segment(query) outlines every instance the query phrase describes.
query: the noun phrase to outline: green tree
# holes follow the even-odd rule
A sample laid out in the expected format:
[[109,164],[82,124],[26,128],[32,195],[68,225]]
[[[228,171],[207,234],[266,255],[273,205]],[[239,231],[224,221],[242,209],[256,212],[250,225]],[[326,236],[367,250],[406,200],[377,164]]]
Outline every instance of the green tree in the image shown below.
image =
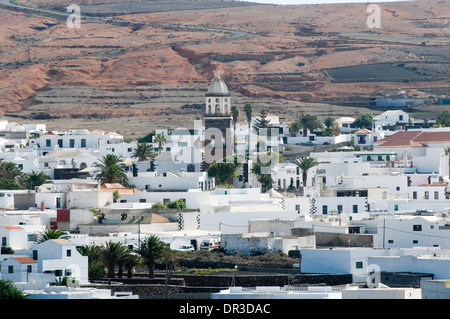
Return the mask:
[[155,131],[151,131],[151,132],[146,135],[146,136],[138,138],[138,143],[152,143],[153,139],[153,138],[156,134]]
[[23,173],[22,172],[20,168],[15,163],[11,162],[1,162],[0,165],[0,178],[8,180],[14,180],[19,176]]
[[119,183],[126,186],[128,185],[128,178],[125,172],[125,167],[123,163],[121,163],[121,158],[112,154],[108,154],[100,159],[100,163],[95,166],[99,169],[99,173],[96,175],[95,180],[100,182],[102,185],[106,183]]
[[154,147],[150,144],[146,142],[139,143],[139,141],[136,146],[137,147],[133,149],[133,153],[132,158],[136,158],[140,161],[146,161],[147,159],[151,159],[155,157],[157,155],[154,151]]
[[123,243],[110,241],[102,245],[101,254],[102,261],[108,270],[107,274],[108,278],[115,278],[115,268],[119,263],[121,259],[123,259],[127,252],[127,248],[122,244]]
[[69,234],[58,229],[47,229],[46,231],[40,232],[36,239],[37,242],[40,243],[44,242],[48,240],[55,239],[70,239],[70,235],[67,235]]
[[88,257],[88,275],[89,279],[97,279],[104,278],[105,274],[105,266],[102,261],[102,256],[101,247],[93,244],[91,245],[86,245],[80,248],[77,248],[81,255]]
[[161,153],[162,151],[163,146],[167,143],[167,139],[165,135],[163,133],[159,133],[155,136],[154,141],[154,142],[158,144],[158,152]]
[[371,113],[366,113],[357,118],[354,122],[355,127],[368,129],[372,129],[373,121],[373,114]]
[[126,255],[124,260],[123,263],[124,268],[127,270],[127,278],[132,278],[133,276],[133,272],[136,267],[141,264],[141,258],[140,256],[133,253],[131,253]]
[[12,281],[8,280],[0,280],[0,299],[8,299],[13,300],[22,299],[26,299],[25,295],[16,287]]
[[332,127],[336,126],[336,120],[332,117],[326,117],[323,119],[323,123],[326,128],[334,128]]
[[306,137],[308,136],[308,131],[311,132],[322,127],[322,123],[321,122],[316,116],[308,114],[301,114],[298,121],[303,129],[303,136]]
[[149,275],[148,273],[149,278],[155,278],[155,265],[158,260],[160,260],[168,255],[170,251],[170,248],[156,236],[153,235],[146,238],[139,243],[139,247],[135,251],[143,260],[143,262],[148,268]]
[[251,170],[254,175],[255,173],[257,181],[261,184],[261,192],[265,192],[272,187],[273,181],[271,174],[265,170],[269,168],[269,166],[261,163],[257,163],[253,165]]
[[268,129],[270,121],[271,120],[267,120],[267,117],[268,115],[265,109],[262,109],[259,117],[255,119],[255,124],[254,122],[253,128],[258,136],[259,135],[260,135],[261,130],[266,130],[266,135],[269,136],[270,136],[270,130]]
[[301,125],[298,121],[296,121],[292,123],[290,127],[290,133],[292,137],[293,135],[293,137],[297,135],[297,134],[300,130],[302,128]]
[[436,118],[436,125],[443,127],[449,127],[450,125],[450,113],[446,110],[441,111]]
[[151,209],[166,209],[168,208],[165,204],[164,206],[161,202],[157,202],[153,204],[152,205]]
[[30,173],[26,173],[21,175],[17,177],[18,184],[22,187],[26,189],[33,190],[37,187],[43,185],[44,183],[48,183],[52,181],[51,180],[50,177],[43,172],[37,172],[33,171]]
[[178,200],[173,201],[169,203],[167,207],[171,209],[186,209],[186,205],[184,201],[182,199],[178,199]]
[[310,157],[301,157],[300,159],[296,159],[294,162],[302,171],[302,177],[303,187],[306,187],[307,180],[307,176],[309,169],[319,164],[312,158]]
[[224,184],[232,178],[237,176],[236,169],[242,166],[242,159],[236,155],[234,156],[225,158],[224,162],[216,162],[209,166],[207,170],[209,177],[213,177],[217,179],[218,184]]

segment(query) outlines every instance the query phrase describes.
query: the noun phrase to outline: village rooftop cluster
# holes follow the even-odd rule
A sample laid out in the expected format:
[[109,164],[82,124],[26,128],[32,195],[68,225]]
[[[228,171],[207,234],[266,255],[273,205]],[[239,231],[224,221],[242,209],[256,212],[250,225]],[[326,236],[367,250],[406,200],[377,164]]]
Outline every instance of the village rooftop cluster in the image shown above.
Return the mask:
[[[320,119],[304,113],[299,119],[280,120],[279,116],[264,111],[255,113],[251,104],[236,108],[226,85],[218,73],[206,92],[203,121],[198,121],[189,129],[167,129],[154,131],[143,141],[131,141],[114,132],[80,129],[53,131],[50,124],[22,124],[0,121],[0,172],[2,184],[0,199],[1,280],[9,280],[32,298],[51,298],[58,295],[58,288],[48,285],[66,276],[75,288],[89,284],[88,258],[80,252],[79,247],[117,242],[130,246],[137,246],[142,239],[154,235],[175,250],[191,250],[220,248],[230,253],[298,252],[301,257],[295,267],[302,273],[327,274],[351,274],[354,284],[365,283],[375,268],[379,274],[417,273],[417,286],[393,289],[382,275],[372,290],[328,287],[294,290],[287,287],[266,287],[249,290],[237,287],[212,295],[212,298],[246,298],[259,293],[302,298],[360,298],[366,296],[364,291],[373,291],[372,298],[448,298],[450,274],[449,164],[450,130],[442,124],[446,116],[445,111],[434,120],[426,121],[414,119],[411,115],[395,107],[377,116],[366,114],[356,118],[349,117]],[[38,236],[49,230],[59,230],[68,234],[68,238],[37,241]],[[85,288],[79,294],[96,298],[105,297],[104,293]],[[110,173],[108,161],[113,161],[120,172]],[[246,115],[247,121],[237,121],[239,111]],[[394,101],[400,107],[401,97]],[[271,160],[262,161],[262,154]]]

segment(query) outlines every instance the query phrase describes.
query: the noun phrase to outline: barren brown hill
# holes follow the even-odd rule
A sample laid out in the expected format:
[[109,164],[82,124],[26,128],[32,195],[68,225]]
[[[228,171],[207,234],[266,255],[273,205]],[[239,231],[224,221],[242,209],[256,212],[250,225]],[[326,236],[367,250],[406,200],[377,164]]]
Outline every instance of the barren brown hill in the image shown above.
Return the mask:
[[[194,119],[202,118],[204,93],[216,69],[220,69],[233,94],[234,104],[242,106],[249,101],[257,110],[263,107],[288,119],[296,118],[303,111],[321,116],[356,116],[368,111],[379,112],[370,108],[369,102],[371,95],[390,89],[418,89],[421,94],[432,95],[448,94],[450,54],[449,0],[435,0],[381,3],[381,29],[369,29],[366,24],[367,4],[309,5],[284,6],[262,5],[230,1],[129,1],[17,0],[23,7],[13,7],[4,0],[0,0],[0,109],[6,118],[21,122],[37,121],[42,118],[52,118],[51,127],[55,129],[72,128],[99,128],[118,131],[129,137],[140,136],[155,128],[182,125],[192,127]],[[29,7],[65,12],[66,5],[79,3],[83,17],[80,29],[68,29],[65,19],[45,11],[31,11]],[[432,105],[415,111],[438,111],[440,106]]]

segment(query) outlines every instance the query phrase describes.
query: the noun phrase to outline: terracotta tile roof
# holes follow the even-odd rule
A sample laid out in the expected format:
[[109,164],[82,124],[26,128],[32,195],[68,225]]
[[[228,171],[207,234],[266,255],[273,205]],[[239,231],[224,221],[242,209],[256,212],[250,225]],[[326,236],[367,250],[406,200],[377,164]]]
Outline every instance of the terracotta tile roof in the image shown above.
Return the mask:
[[11,257],[20,263],[22,264],[31,263],[36,263],[38,262],[33,259],[29,257]]
[[415,141],[415,138],[423,132],[420,131],[400,131],[386,138],[380,140],[374,143],[374,147],[420,147],[423,145]]
[[49,131],[42,136],[59,136],[59,135],[53,132],[53,131]]
[[431,143],[435,142],[437,143],[446,142],[450,142],[450,132],[446,131],[442,131],[438,132],[423,132],[414,139],[415,142],[422,143]]
[[355,134],[368,134],[372,133],[372,131],[367,129],[361,129],[357,131],[356,130]]
[[1,227],[2,227],[9,230],[20,229],[25,229],[19,226],[2,225],[0,225],[0,226]]
[[96,129],[92,131],[89,133],[93,134],[97,133],[104,134],[105,132],[99,129]]

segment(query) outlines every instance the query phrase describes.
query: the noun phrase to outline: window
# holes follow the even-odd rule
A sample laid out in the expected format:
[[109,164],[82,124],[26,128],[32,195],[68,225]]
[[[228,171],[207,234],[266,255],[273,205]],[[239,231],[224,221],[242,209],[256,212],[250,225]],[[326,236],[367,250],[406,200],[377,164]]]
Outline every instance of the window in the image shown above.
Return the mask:
[[63,275],[63,271],[61,270],[55,270],[55,276],[62,276]]
[[32,271],[32,265],[27,265],[27,273],[31,273]]
[[146,199],[139,199],[139,202],[142,203],[146,203]]
[[58,139],[58,141],[57,142],[59,147],[62,148],[63,148],[63,139]]
[[86,139],[81,139],[81,147],[86,147]]
[[396,188],[396,191],[400,191],[400,187],[398,185]]
[[33,257],[31,257],[35,260],[38,260],[38,251],[37,250],[33,250]]
[[51,140],[50,139],[46,139],[46,147],[51,147]]
[[327,214],[328,210],[327,205],[323,205],[322,208],[322,212],[323,214]]
[[75,146],[75,140],[74,139],[70,139],[69,142],[69,144],[70,148],[74,148]]
[[71,249],[67,249],[69,250],[66,250],[66,255],[67,257],[71,257]]
[[342,213],[343,211],[343,205],[337,205],[337,209],[338,213]]
[[429,199],[429,192],[427,191],[425,191],[424,195],[424,199]]
[[296,204],[295,206],[295,210],[299,212],[300,210],[300,205]]
[[10,265],[9,267],[8,265],[8,273],[14,273],[14,266]]
[[133,152],[132,151],[132,148],[128,148],[127,151],[129,153]]
[[390,244],[393,244],[394,242],[394,240],[388,240],[389,245]]
[[422,231],[422,225],[413,225],[413,231]]
[[358,205],[353,205],[353,213],[358,213]]
[[2,237],[2,244],[1,245],[2,247],[7,246],[7,237]]
[[363,267],[363,262],[359,261],[360,262],[356,262],[356,269],[362,269]]
[[27,240],[31,242],[37,241],[36,240],[36,235],[34,234],[28,234],[27,236]]
[[413,199],[417,199],[417,191],[413,191]]
[[398,205],[394,205],[394,211],[398,211],[399,208]]
[[418,240],[413,240],[413,242],[412,240],[413,244],[418,244]]
[[436,191],[434,193],[434,199],[439,199],[439,193],[440,192]]

